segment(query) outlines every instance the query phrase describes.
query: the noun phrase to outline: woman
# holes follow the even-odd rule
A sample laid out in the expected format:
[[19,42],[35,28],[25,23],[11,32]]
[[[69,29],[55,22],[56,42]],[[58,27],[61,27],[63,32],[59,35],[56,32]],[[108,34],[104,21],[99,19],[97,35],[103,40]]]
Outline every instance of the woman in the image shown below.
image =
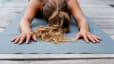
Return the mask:
[[[20,25],[21,34],[11,40],[12,43],[13,41],[16,45],[16,43],[22,44],[25,39],[26,39],[26,41],[27,45],[30,41],[30,39],[32,39],[36,42],[37,41],[36,34],[35,36],[31,30],[31,24],[33,19],[38,11],[42,9],[46,3],[50,1],[50,2],[54,0],[30,0],[30,1],[23,17],[21,21],[20,22],[19,27]],[[92,33],[89,32],[89,27],[88,23],[83,14],[79,5],[78,1],[76,0],[65,0],[67,6],[70,12],[71,13],[78,24],[78,26],[80,30],[80,31],[76,36],[76,40],[77,40],[82,37],[83,39],[84,37],[85,42],[88,43],[89,43],[89,40],[93,42],[93,43],[97,43],[100,42],[101,38],[97,36],[92,34]],[[52,2],[51,4],[53,4]]]

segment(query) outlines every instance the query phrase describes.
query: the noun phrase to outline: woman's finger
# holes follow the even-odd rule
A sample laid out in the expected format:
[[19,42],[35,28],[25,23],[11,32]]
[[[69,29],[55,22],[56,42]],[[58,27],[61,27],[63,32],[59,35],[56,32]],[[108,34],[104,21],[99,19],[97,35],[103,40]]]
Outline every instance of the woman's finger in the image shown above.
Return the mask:
[[28,44],[30,40],[31,36],[30,33],[29,35],[27,35],[26,39],[27,37],[26,41],[26,44]]
[[15,41],[17,37],[16,37],[11,40],[9,41],[14,42]]
[[90,35],[88,35],[89,41],[90,39],[93,43],[97,43],[96,42],[92,36]]
[[87,44],[88,43],[89,43],[88,37],[85,35],[83,35],[83,37]]
[[36,43],[37,40],[36,35],[33,34],[32,38]]
[[24,34],[20,39],[19,44],[22,44],[25,39],[26,36]]
[[99,37],[98,37],[95,35],[93,35],[95,41],[98,43],[100,42]]
[[96,36],[98,40],[102,40],[102,38],[101,38],[97,36]]
[[19,39],[20,41],[20,36],[18,36],[14,42],[14,44],[18,43]]
[[98,44],[100,41],[96,36],[95,36],[94,38]]
[[80,40],[78,39],[82,36],[78,34],[76,37],[76,40]]

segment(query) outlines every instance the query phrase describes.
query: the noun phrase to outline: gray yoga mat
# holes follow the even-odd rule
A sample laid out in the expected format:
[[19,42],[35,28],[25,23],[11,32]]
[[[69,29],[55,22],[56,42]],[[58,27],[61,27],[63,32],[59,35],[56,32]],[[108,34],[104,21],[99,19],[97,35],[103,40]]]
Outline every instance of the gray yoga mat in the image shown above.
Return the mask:
[[[100,43],[96,44],[90,43],[91,44],[86,44],[83,39],[80,39],[81,41],[70,42],[57,44],[53,44],[53,42],[47,42],[41,41],[35,42],[31,40],[30,44],[28,44],[28,45],[24,43],[25,44],[20,45],[16,44],[14,44],[11,42],[10,41],[12,38],[20,34],[19,29],[19,23],[22,17],[24,12],[22,13],[15,19],[13,21],[5,30],[5,31],[0,33],[0,53],[7,53],[5,54],[10,53],[57,53],[55,54],[62,53],[81,53],[79,54],[88,53],[93,53],[93,54],[97,53],[101,54],[99,53],[110,53],[110,54],[114,53],[114,41],[103,31],[91,20],[86,16],[85,16],[88,21],[90,28],[90,32],[96,35],[101,37],[103,39]],[[77,25],[74,20],[72,16],[71,21],[71,26],[70,33],[65,34],[70,38],[75,38],[77,33],[79,32]],[[35,18],[34,19],[31,26],[32,27],[32,31],[33,30],[39,26],[42,25],[46,25],[48,24],[44,21],[46,20]]]

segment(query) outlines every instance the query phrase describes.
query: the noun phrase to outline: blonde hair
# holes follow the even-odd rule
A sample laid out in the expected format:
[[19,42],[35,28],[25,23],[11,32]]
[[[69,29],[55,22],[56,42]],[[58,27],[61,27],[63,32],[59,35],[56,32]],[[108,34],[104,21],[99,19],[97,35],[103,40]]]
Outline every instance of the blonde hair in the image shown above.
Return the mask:
[[70,18],[69,14],[65,11],[65,5],[66,7],[65,0],[48,0],[45,5],[44,5],[42,9],[43,9],[43,15],[44,19],[46,19],[47,20],[49,25],[47,26],[41,26],[34,30],[34,34],[36,35],[39,40],[47,41],[51,41],[51,40],[55,41],[55,43],[61,42],[68,41],[66,37],[65,38],[64,33],[71,31],[70,30]]

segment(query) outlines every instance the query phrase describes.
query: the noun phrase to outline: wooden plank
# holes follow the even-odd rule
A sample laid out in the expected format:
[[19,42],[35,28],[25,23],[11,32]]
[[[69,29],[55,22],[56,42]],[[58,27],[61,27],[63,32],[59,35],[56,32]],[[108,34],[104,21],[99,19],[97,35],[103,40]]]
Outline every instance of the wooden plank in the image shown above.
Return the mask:
[[114,64],[114,59],[77,59],[75,60],[27,60],[29,61],[25,60],[20,60],[22,61],[18,60],[16,60],[12,61],[14,60],[8,61],[9,60],[5,61],[0,61],[1,64]]
[[114,1],[112,0],[113,1],[109,0],[93,0],[95,1],[91,0],[78,0],[80,4],[97,4],[95,5],[100,4],[105,4],[105,5],[109,4],[113,4]]
[[114,8],[108,8],[110,9],[106,8],[108,9],[102,8],[82,8],[83,13],[84,13],[88,16],[114,16],[114,11],[113,13],[114,9]]
[[2,28],[0,28],[0,32],[3,32],[4,29]]
[[114,29],[103,29],[105,32],[114,33]]
[[102,20],[95,19],[94,21],[93,19],[94,22],[99,23],[113,23],[114,21],[114,20],[107,19],[107,20],[102,19]]
[[80,4],[80,7],[83,8],[92,8],[90,7],[99,8],[108,8],[111,7],[103,4],[97,4],[99,5],[93,4]]
[[95,15],[94,16],[92,15],[88,15],[89,19],[90,18],[100,19],[98,18],[103,19],[114,19],[114,16],[103,16],[97,15],[99,16]]
[[114,40],[114,35],[109,36]]
[[0,54],[0,58],[2,61],[2,59],[6,60],[11,59],[40,59],[38,60],[42,59],[46,60],[47,58],[47,60],[51,59],[49,60],[54,59],[61,59],[59,58],[64,59],[74,59],[72,58],[77,59],[86,58],[84,59],[91,58],[89,59],[95,58],[93,59],[97,58],[95,59],[100,58],[114,58],[114,54]]

